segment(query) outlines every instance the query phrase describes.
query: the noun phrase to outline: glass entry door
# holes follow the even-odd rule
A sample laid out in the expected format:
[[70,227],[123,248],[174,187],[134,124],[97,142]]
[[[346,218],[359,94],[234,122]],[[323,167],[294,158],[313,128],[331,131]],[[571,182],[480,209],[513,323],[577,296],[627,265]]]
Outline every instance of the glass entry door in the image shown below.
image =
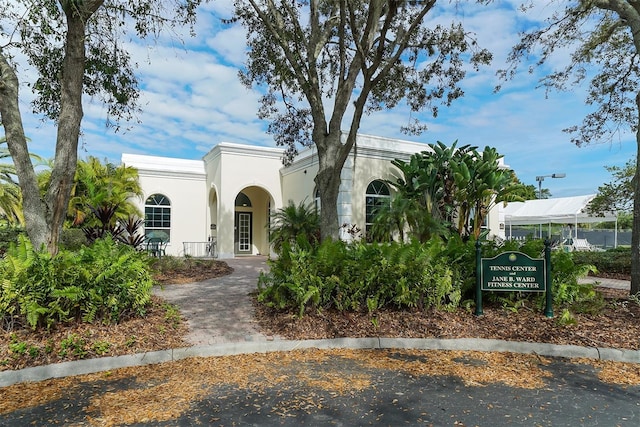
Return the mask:
[[252,250],[252,235],[251,231],[252,227],[252,212],[236,212],[235,225],[235,245],[236,253],[241,254],[251,254]]

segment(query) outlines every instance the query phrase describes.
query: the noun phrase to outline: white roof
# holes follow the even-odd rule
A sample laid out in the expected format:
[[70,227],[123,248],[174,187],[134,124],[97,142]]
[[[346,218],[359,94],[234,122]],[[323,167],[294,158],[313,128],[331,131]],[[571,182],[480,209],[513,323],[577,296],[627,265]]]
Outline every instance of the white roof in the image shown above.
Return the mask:
[[141,171],[156,171],[176,173],[202,175],[206,174],[203,160],[194,160],[154,156],[124,153],[121,155],[121,162],[127,166],[131,166]]
[[589,203],[596,195],[590,195],[548,199],[530,200],[523,202],[509,202],[502,212],[505,225],[529,225],[533,224],[562,223],[568,224],[581,223],[590,223],[616,221],[617,216],[615,212],[609,212],[602,216],[593,215],[587,212],[587,207]]

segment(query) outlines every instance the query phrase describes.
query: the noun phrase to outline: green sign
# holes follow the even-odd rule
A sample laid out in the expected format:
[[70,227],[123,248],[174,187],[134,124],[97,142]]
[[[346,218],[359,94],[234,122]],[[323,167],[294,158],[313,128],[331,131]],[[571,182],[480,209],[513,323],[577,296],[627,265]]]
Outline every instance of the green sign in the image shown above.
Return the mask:
[[542,292],[546,291],[545,259],[534,259],[523,253],[519,252],[505,252],[493,258],[481,258],[481,290],[486,291],[511,291]]

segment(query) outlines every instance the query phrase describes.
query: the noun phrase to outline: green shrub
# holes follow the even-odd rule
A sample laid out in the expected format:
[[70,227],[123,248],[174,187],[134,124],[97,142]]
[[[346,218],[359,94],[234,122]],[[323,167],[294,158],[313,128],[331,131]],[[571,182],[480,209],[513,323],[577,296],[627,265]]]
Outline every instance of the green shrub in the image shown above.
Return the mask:
[[[260,276],[258,300],[277,309],[296,309],[301,316],[308,307],[319,309],[334,308],[341,311],[365,310],[372,312],[382,308],[456,309],[461,301],[473,299],[476,281],[475,244],[473,240],[465,242],[456,235],[444,243],[437,238],[425,243],[413,242],[406,244],[393,243],[375,244],[324,241],[316,248],[301,238],[293,245],[285,243],[279,259],[269,261],[270,271]],[[593,270],[593,266],[574,262],[572,253],[552,251],[552,283],[554,295],[554,304],[566,307],[575,307],[576,311],[593,310],[599,306],[598,296],[592,285],[578,284],[578,278]],[[538,239],[523,242],[482,242],[482,257],[489,258],[505,251],[522,252],[533,258],[544,258],[544,243]],[[524,306],[526,301],[543,306],[545,299],[544,293],[522,292],[485,292],[486,299],[501,304],[504,308],[513,309]]]
[[18,244],[11,246],[4,259],[0,261],[0,319],[8,326],[20,320],[33,328],[44,326],[49,327],[54,324],[80,318],[87,322],[101,321],[108,322],[117,322],[129,314],[142,314],[151,297],[152,280],[147,267],[146,256],[125,245],[118,245],[109,237],[97,241],[91,246],[75,251],[61,250],[54,258],[47,252],[35,251],[26,238],[20,236]]
[[87,245],[88,243],[87,239],[83,230],[76,228],[64,228],[60,236],[59,247],[68,250],[78,250]]
[[[593,286],[578,283],[579,278],[585,276],[591,271],[595,271],[595,267],[585,258],[579,258],[582,252],[567,253],[562,251],[551,251],[551,280],[555,305],[588,305],[588,301],[595,301],[597,296]],[[454,272],[454,281],[458,282],[461,290],[463,300],[474,299],[476,283],[476,276],[475,241],[471,240],[466,242],[454,237],[447,244],[444,249],[438,256],[446,260]],[[481,257],[486,258],[491,258],[507,251],[517,251],[536,259],[544,258],[544,241],[539,239],[528,239],[523,242],[517,241],[498,242],[494,241],[483,241],[481,248]],[[535,300],[540,305],[544,303],[544,293],[524,292],[485,292],[484,297],[488,301],[494,301],[505,307],[518,307],[522,305],[521,300]]]
[[19,235],[24,235],[24,229],[20,227],[10,226],[6,225],[4,226],[0,226],[0,256],[2,256],[7,250],[11,244],[17,242]]
[[435,255],[443,249],[438,241],[425,244],[414,242],[410,244],[387,243],[383,244],[347,243],[327,240],[315,248],[300,238],[293,246],[285,242],[280,258],[270,261],[270,271],[261,275],[259,282],[259,301],[280,309],[296,309],[301,316],[307,307],[357,311],[365,309],[372,312],[384,307],[410,308],[415,307],[423,309],[432,307],[444,309],[456,307],[460,299],[460,289],[454,284],[452,271],[445,259],[438,259]]
[[631,275],[631,253],[630,248],[617,248],[615,249],[611,249],[604,252],[574,252],[573,255],[575,263],[594,265],[598,272],[602,273]]
[[560,305],[567,304],[572,304],[593,299],[597,296],[593,285],[589,284],[582,284],[578,283],[578,278],[586,276],[591,271],[595,271],[595,267],[591,265],[578,263],[574,258],[574,253],[559,251],[553,251],[551,255],[552,276],[554,304]]

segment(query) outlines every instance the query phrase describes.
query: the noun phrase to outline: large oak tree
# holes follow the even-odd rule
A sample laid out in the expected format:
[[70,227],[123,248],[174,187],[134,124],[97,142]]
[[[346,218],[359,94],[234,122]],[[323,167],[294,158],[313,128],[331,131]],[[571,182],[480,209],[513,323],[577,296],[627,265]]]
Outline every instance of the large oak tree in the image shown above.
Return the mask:
[[[248,49],[246,68],[240,75],[246,86],[256,85],[266,90],[259,116],[271,120],[269,129],[279,145],[287,147],[289,159],[295,154],[297,145],[316,145],[320,169],[315,179],[321,201],[321,238],[338,237],[339,228],[337,203],[341,171],[356,141],[356,136],[364,114],[395,107],[404,99],[412,113],[428,109],[435,116],[441,103],[447,105],[464,94],[459,85],[467,70],[490,61],[490,53],[477,47],[473,37],[457,22],[442,24],[436,23],[438,7],[459,6],[465,2],[426,0],[414,1],[378,0],[237,0],[235,17],[247,29]],[[418,123],[408,120],[407,131],[420,131],[424,128]]]
[[[0,119],[15,166],[23,197],[23,207],[26,231],[34,247],[40,248],[44,246],[52,253],[56,253],[59,236],[66,214],[77,162],[78,143],[83,115],[83,94],[106,102],[111,120],[128,119],[137,110],[138,86],[128,52],[124,48],[124,36],[153,37],[163,30],[176,25],[193,25],[197,7],[203,0],[0,0]],[[33,105],[34,113],[43,114],[58,125],[53,167],[45,196],[41,199],[35,171],[29,155],[20,106],[20,72],[26,64],[18,68],[14,59],[19,57],[27,58],[29,65],[37,74],[37,80],[30,85],[36,96]]]
[[[509,78],[514,76],[523,59],[536,56],[538,65],[547,64],[554,53],[565,55],[570,52],[570,59],[565,67],[551,72],[542,79],[542,85],[549,89],[565,90],[589,81],[586,104],[593,106],[594,110],[586,116],[581,124],[566,129],[572,136],[572,141],[579,146],[590,143],[607,142],[630,130],[636,134],[636,145],[640,149],[640,0],[567,0],[547,2],[545,9],[556,7],[557,11],[547,20],[546,24],[523,33],[520,43],[515,46],[510,56],[510,67],[503,71],[503,77]],[[636,167],[634,179],[634,190],[632,244],[631,295],[640,292],[640,170]],[[533,0],[528,6],[536,7]]]

